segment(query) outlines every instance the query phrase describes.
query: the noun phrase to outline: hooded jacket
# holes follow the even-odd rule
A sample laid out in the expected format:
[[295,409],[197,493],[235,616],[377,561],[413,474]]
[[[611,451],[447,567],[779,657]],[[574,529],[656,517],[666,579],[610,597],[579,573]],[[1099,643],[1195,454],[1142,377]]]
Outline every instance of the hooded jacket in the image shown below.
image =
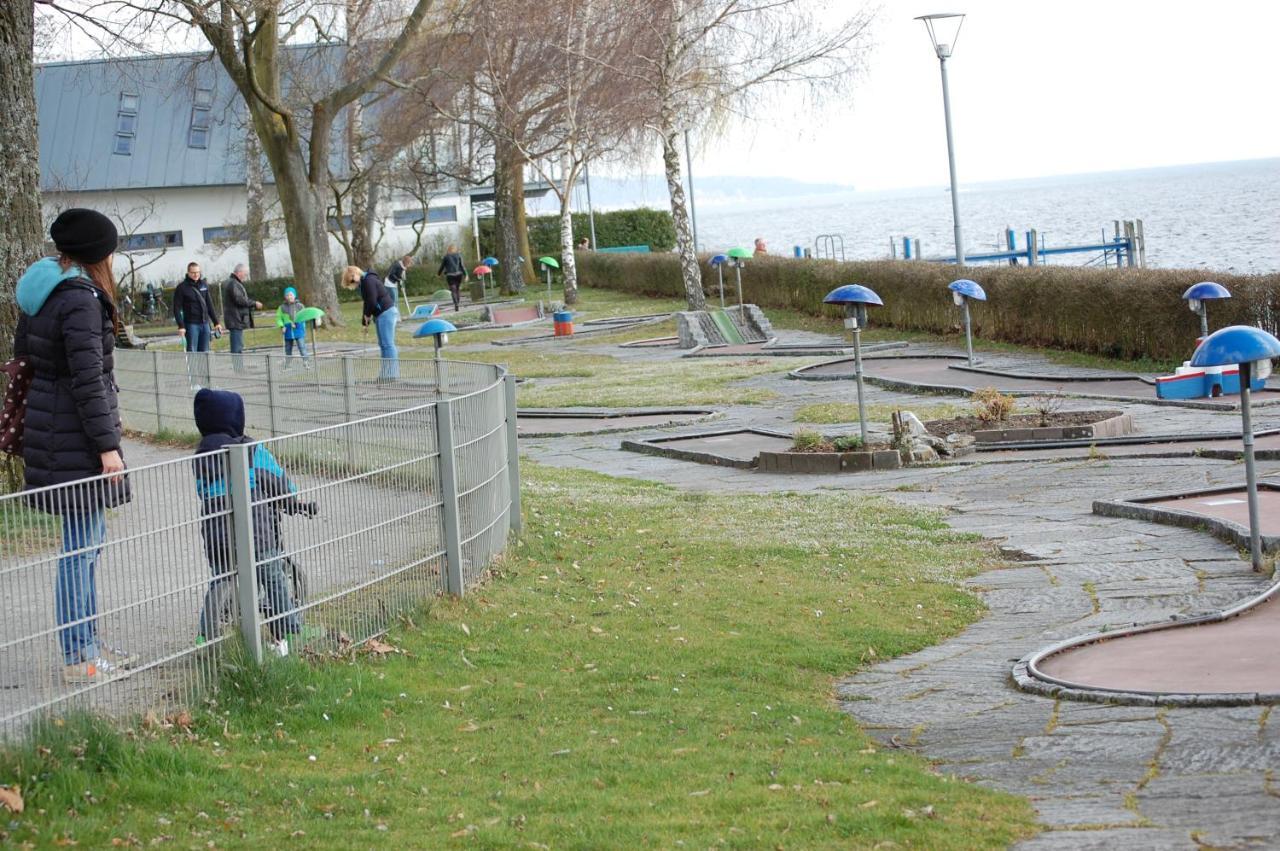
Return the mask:
[[293,302],[282,302],[277,311],[276,318],[277,324],[283,331],[283,338],[287,340],[299,340],[305,338],[305,326],[295,321],[296,316],[304,307],[303,303],[295,298]]
[[[244,433],[245,414],[243,400],[237,393],[207,389],[197,392],[194,402],[194,417],[201,436],[193,463],[197,494],[202,502],[202,535],[208,560],[215,573],[229,570],[233,564],[234,540],[228,514],[230,485],[227,469],[227,447],[236,444],[254,444]],[[265,446],[256,443],[250,451],[249,483],[255,553],[258,560],[283,552],[281,514],[305,514],[313,517],[317,509],[315,502],[303,503],[297,498],[297,488],[289,479],[280,464]]]
[[[25,484],[29,488],[59,485],[102,474],[101,454],[121,447],[122,432],[114,374],[114,303],[75,267],[64,271],[52,257],[34,263],[18,280],[16,297],[20,310],[14,344],[15,355],[30,362],[35,372],[27,399],[24,429]],[[85,487],[30,496],[31,505],[51,513],[114,507],[130,500],[127,478],[115,483],[94,483]]]
[[393,298],[375,271],[369,269],[360,280],[359,287],[363,302],[363,316],[373,318],[394,307],[395,303]]
[[194,281],[188,276],[183,278],[175,289],[173,297],[173,311],[175,322],[180,329],[188,325],[215,325],[219,323],[207,280],[203,277]]

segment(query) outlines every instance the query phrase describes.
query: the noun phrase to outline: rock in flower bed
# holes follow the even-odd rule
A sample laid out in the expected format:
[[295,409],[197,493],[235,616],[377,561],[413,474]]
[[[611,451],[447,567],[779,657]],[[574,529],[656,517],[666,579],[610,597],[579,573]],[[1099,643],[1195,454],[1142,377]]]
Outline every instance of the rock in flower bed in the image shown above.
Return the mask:
[[816,432],[802,430],[795,435],[792,449],[788,451],[761,451],[758,457],[758,469],[765,472],[796,473],[832,473],[895,469],[900,468],[902,463],[901,452],[885,443],[863,445],[858,436],[826,437]]

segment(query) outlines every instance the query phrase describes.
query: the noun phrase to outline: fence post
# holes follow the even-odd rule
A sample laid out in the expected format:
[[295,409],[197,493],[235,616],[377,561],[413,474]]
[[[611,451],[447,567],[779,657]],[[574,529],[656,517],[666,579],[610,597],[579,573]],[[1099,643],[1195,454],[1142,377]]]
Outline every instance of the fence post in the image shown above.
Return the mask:
[[263,656],[262,651],[261,633],[258,623],[258,588],[252,517],[252,502],[249,482],[250,472],[250,454],[254,447],[249,444],[233,444],[228,447],[229,521],[233,544],[233,558],[240,625],[245,645],[254,662],[260,664]]
[[157,432],[163,431],[163,423],[162,400],[159,359],[160,353],[156,350],[151,350],[152,365],[156,420]]
[[[342,364],[343,404],[344,422],[350,424],[355,420],[355,407],[353,361],[348,355],[342,355],[341,360]],[[354,441],[354,428],[348,425],[344,430],[346,437],[348,461],[354,465],[356,455]]]
[[516,390],[516,377],[509,373],[504,378],[506,407],[507,455],[507,467],[510,495],[509,518],[511,531],[518,535],[522,530],[522,514],[520,484]]
[[445,588],[447,594],[459,597],[464,593],[457,479],[454,452],[454,443],[452,425],[452,402],[445,398],[436,403],[435,409],[442,505],[441,512],[446,555]]
[[269,416],[269,421],[271,436],[275,437],[279,435],[277,416],[277,408],[278,404],[275,373],[272,367],[272,358],[270,353],[264,353],[265,367],[267,381]]

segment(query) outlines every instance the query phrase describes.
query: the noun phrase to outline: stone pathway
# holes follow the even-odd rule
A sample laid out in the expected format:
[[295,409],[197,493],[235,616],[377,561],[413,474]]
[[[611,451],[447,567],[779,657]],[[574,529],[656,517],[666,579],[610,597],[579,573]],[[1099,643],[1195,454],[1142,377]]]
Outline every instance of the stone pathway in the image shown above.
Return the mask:
[[[1215,610],[1257,592],[1267,585],[1232,548],[1201,532],[1092,515],[1091,501],[1241,482],[1240,464],[1192,457],[1025,461],[909,469],[873,475],[770,475],[621,452],[617,436],[522,441],[524,455],[545,464],[581,467],[658,481],[693,490],[769,492],[824,488],[857,491],[947,510],[952,526],[996,540],[1011,559],[1009,566],[978,576],[968,583],[988,604],[989,615],[946,643],[868,669],[838,684],[842,706],[885,744],[917,751],[951,774],[1028,797],[1047,830],[1021,846],[1027,849],[1279,847],[1280,839],[1280,725],[1269,707],[1169,709],[1057,701],[1020,692],[1011,684],[1010,667],[1023,654],[1059,639],[1110,626]],[[769,406],[727,409],[716,430],[745,425],[792,430],[791,412],[802,403],[852,399],[852,388],[833,389],[768,375],[750,380],[780,391],[780,400]],[[1110,403],[1133,413],[1144,434],[1238,429],[1238,414]],[[869,402],[909,405],[936,401],[872,387]],[[1257,428],[1280,426],[1280,414],[1259,412]],[[1263,475],[1280,475],[1280,464],[1262,463]],[[630,432],[632,438],[674,432]]]

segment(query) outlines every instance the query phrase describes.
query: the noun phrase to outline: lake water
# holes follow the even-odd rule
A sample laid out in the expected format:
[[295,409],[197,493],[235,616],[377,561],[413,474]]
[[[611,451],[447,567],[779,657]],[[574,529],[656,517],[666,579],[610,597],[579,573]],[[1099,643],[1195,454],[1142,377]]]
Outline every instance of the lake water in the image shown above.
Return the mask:
[[[961,184],[960,199],[966,254],[995,249],[1007,225],[1016,231],[1018,247],[1025,247],[1023,232],[1035,227],[1047,247],[1097,243],[1113,234],[1113,220],[1140,219],[1144,222],[1147,266],[1171,268],[1201,268],[1242,273],[1280,272],[1280,158],[966,185]],[[854,192],[782,199],[696,199],[700,248],[719,251],[734,246],[751,247],[754,237],[766,238],[771,254],[791,254],[794,244],[812,248],[817,234],[840,233],[848,260],[888,257],[890,237],[908,236],[919,239],[925,257],[954,254],[950,196],[944,187],[884,192]],[[1054,264],[1081,265],[1097,255],[1075,254],[1052,258]]]

